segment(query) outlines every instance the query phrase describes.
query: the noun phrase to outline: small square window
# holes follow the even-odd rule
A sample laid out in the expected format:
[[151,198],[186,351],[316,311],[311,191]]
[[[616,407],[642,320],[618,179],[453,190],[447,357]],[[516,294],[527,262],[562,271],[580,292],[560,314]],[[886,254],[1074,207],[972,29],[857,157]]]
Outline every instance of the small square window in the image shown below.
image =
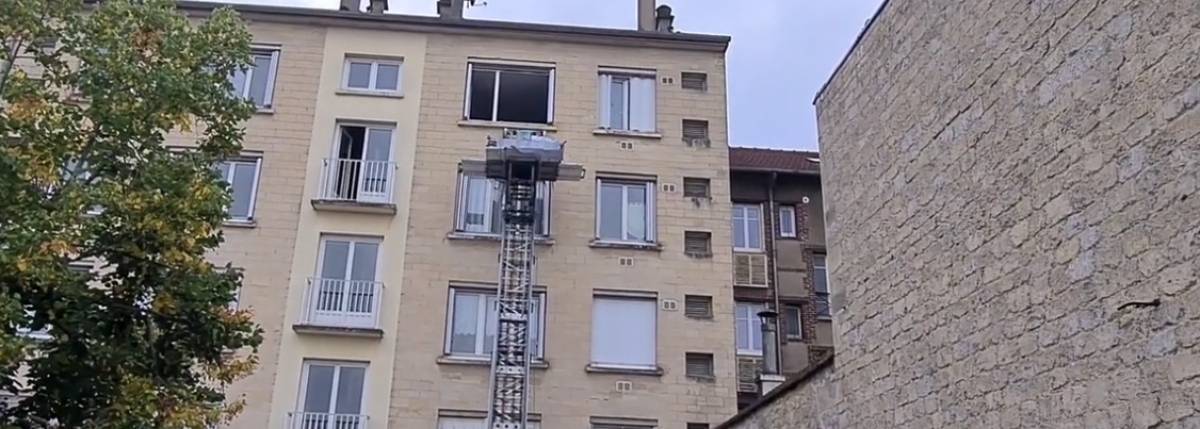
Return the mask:
[[347,89],[388,93],[398,93],[400,89],[402,64],[400,61],[351,58],[346,59],[343,81],[343,87]]
[[785,205],[779,208],[779,233],[781,237],[788,238],[795,238],[797,235],[795,206]]

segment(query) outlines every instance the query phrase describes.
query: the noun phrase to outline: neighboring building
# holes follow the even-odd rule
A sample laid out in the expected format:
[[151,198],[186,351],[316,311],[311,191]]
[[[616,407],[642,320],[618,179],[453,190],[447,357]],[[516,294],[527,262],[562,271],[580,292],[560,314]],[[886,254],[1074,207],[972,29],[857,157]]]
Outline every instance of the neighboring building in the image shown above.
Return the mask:
[[732,213],[732,238],[738,374],[738,403],[740,409],[760,397],[758,376],[762,369],[763,349],[762,323],[757,313],[767,309],[779,313],[780,368],[785,375],[795,374],[832,351],[832,333],[825,263],[825,239],[822,204],[819,153],[813,152],[734,147],[729,149]]
[[1089,3],[987,0],[947,4],[913,1],[886,1],[816,99],[834,311],[836,356],[715,429],[812,428],[862,429],[997,428],[1200,428],[1200,411],[1195,402],[1200,382],[1200,225],[1196,154],[1200,153],[1200,95],[1195,56],[1200,47],[1200,9],[1191,1],[1143,2],[1104,0]]

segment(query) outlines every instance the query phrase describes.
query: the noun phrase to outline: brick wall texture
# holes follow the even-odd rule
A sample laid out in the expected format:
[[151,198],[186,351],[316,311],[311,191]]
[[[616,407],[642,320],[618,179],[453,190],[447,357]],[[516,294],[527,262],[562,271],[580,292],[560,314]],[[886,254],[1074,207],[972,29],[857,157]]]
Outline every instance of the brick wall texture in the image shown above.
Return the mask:
[[1200,418],[1200,287],[1196,283],[1200,238],[1200,197],[1196,195],[1200,157],[1200,9],[1191,1],[1072,0],[1054,1],[1002,0],[943,2],[892,0],[817,102],[835,314],[837,367],[826,384],[813,382],[727,428],[1198,428]]

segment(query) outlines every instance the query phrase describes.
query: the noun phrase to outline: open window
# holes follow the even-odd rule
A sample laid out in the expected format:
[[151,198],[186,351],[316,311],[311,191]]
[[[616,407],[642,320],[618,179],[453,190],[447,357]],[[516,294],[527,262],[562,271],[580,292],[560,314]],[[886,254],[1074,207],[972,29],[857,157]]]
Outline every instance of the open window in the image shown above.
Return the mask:
[[523,66],[470,63],[468,67],[468,76],[466,100],[464,115],[469,120],[548,124],[553,123],[554,85],[554,69],[546,67]]
[[394,176],[394,165],[392,161],[394,127],[379,125],[353,124],[339,124],[334,157],[327,162],[328,168],[323,197],[329,199],[379,203],[390,203]]

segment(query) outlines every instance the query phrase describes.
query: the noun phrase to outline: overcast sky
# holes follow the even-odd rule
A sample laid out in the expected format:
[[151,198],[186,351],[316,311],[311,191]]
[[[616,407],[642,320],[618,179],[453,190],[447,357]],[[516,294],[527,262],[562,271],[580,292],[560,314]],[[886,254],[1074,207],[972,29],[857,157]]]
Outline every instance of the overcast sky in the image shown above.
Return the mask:
[[[674,9],[676,30],[684,32],[727,34],[734,37],[727,60],[731,145],[816,150],[817,144],[812,98],[831,73],[881,0],[658,0]],[[467,8],[466,17],[472,18],[626,28],[635,28],[636,0],[486,0],[486,6]],[[435,15],[435,0],[390,0],[391,13]],[[339,0],[228,0],[240,3],[287,5],[335,9]]]

